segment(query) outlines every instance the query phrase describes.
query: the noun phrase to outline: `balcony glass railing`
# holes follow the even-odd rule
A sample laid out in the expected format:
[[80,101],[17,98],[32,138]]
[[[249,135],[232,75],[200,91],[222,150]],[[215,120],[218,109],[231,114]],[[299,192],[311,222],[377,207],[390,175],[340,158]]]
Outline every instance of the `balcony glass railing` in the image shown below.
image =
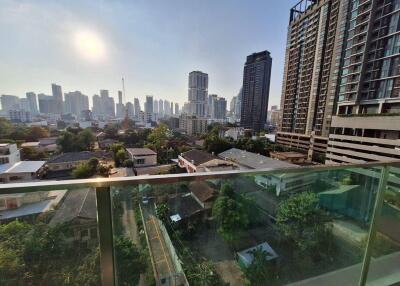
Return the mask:
[[373,163],[361,165],[229,172],[64,181],[0,185],[0,285],[281,285],[393,285],[400,282],[400,163]]

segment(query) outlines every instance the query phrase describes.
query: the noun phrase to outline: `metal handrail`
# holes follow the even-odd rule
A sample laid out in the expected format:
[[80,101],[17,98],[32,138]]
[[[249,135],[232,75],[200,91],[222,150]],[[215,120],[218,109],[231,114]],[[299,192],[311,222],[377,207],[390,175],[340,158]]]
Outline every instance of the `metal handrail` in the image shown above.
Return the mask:
[[300,173],[310,171],[314,171],[318,172],[322,171],[346,169],[359,168],[368,168],[390,166],[395,166],[400,167],[400,160],[394,160],[383,162],[371,162],[355,164],[324,165],[297,167],[279,168],[249,169],[251,170],[236,170],[212,172],[190,173],[159,175],[147,175],[124,177],[102,178],[78,179],[54,181],[56,180],[45,180],[34,182],[27,182],[0,184],[0,194],[8,194],[26,192],[32,192],[54,190],[55,188],[68,189],[72,187],[109,187],[113,186],[118,187],[130,185],[145,184],[177,183],[183,181],[191,181],[211,179],[227,179],[239,175],[248,175],[266,173],[270,175],[284,173],[288,174],[293,173]]

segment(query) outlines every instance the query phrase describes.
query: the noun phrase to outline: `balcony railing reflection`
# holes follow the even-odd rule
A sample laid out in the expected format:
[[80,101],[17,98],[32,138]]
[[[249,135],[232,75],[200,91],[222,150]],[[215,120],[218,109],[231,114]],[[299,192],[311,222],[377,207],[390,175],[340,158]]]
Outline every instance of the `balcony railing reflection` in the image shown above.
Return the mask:
[[371,163],[371,164],[273,170],[239,171],[125,178],[96,179],[1,185],[0,190],[0,285],[159,285],[307,285],[391,285],[400,282],[400,163]]

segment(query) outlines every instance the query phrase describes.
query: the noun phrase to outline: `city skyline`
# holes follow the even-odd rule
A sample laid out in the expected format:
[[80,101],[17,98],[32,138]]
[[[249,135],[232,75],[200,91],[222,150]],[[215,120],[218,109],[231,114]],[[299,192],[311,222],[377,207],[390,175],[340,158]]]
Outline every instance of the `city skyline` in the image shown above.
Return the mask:
[[[0,14],[0,36],[7,37],[9,44],[0,48],[5,60],[0,63],[0,93],[16,95],[22,97],[28,92],[51,94],[50,84],[54,82],[62,86],[65,92],[78,90],[90,97],[101,89],[108,89],[111,96],[117,99],[117,91],[121,89],[121,76],[126,80],[126,100],[132,102],[136,96],[144,103],[145,95],[151,95],[179,103],[183,106],[187,96],[187,74],[194,70],[201,70],[210,76],[209,92],[217,94],[229,100],[240,91],[244,60],[247,55],[260,50],[269,49],[274,60],[270,104],[278,104],[281,93],[281,84],[288,17],[286,12],[293,4],[290,0],[272,4],[255,1],[253,7],[244,2],[238,3],[185,3],[179,0],[170,4],[159,2],[151,4],[143,2],[131,3],[126,2],[93,4],[92,2],[84,2],[76,5],[65,2],[55,3],[45,1],[39,4],[28,1],[17,2],[5,1]],[[219,20],[215,15],[224,14],[224,21]],[[175,17],[166,16],[170,10],[174,12]],[[244,24],[241,19],[252,18]],[[76,48],[76,41],[81,41],[80,45]],[[137,22],[143,23],[142,27],[138,27]],[[153,9],[154,5],[163,9]],[[90,38],[86,43],[82,38]],[[25,50],[29,43],[30,51]],[[91,51],[93,56],[86,54]]]

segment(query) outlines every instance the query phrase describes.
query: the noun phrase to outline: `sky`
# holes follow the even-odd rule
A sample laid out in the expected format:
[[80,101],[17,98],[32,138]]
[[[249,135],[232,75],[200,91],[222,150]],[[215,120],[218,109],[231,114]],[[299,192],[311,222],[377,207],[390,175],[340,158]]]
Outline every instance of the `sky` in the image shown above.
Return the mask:
[[61,84],[64,92],[79,90],[90,98],[101,89],[108,89],[113,97],[117,98],[117,91],[122,89],[121,77],[125,78],[126,101],[131,101],[137,96],[143,105],[145,96],[149,95],[182,104],[187,100],[187,84],[189,71],[200,70],[209,74],[209,92],[230,99],[238,93],[242,84],[243,68],[247,55],[268,49],[273,59],[269,105],[279,105],[282,81],[289,10],[297,0],[152,0],[114,1],[90,0],[0,0],[0,94],[10,94],[22,97],[29,91],[51,94],[51,83]]

